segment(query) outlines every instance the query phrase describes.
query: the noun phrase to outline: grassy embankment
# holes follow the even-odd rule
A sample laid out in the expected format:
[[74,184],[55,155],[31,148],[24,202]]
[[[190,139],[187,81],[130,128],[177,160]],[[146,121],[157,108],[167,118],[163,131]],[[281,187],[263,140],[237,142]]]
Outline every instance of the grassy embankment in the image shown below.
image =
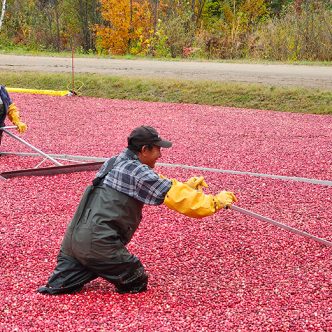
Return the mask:
[[[75,74],[75,87],[79,87],[79,81],[83,82],[83,87],[78,91],[80,95],[116,99],[120,99],[200,104],[226,106],[241,108],[248,108],[289,112],[295,112],[319,114],[332,114],[332,91],[326,91],[315,89],[269,86],[253,84],[222,83],[212,82],[165,80],[167,79],[127,78],[93,74]],[[22,88],[64,90],[71,89],[71,73],[40,73],[22,72],[0,71],[1,83],[9,87]]]

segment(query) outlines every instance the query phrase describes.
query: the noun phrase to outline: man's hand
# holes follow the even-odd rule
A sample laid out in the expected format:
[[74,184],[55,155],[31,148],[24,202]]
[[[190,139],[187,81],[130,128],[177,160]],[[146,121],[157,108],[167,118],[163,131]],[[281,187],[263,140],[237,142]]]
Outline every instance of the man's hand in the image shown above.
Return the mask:
[[17,124],[16,122],[17,129],[19,133],[23,133],[27,130],[27,126],[26,124],[22,122],[18,122]]
[[232,192],[225,191],[221,191],[219,194],[215,195],[215,198],[220,209],[223,208],[230,208],[233,203],[238,201],[234,193]]
[[206,182],[205,181],[203,176],[198,176],[200,177],[192,177],[188,179],[185,183],[191,187],[191,188],[196,190],[201,191],[203,190],[203,187],[208,188],[208,186]]

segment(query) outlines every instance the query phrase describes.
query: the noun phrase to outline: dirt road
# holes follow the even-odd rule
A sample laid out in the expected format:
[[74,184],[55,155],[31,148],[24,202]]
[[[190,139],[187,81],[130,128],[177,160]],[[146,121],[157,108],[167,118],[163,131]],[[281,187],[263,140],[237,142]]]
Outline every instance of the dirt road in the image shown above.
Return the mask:
[[[169,61],[104,59],[90,58],[75,58],[74,63],[75,73],[96,73],[107,74],[116,76],[141,77],[200,80],[208,80],[224,82],[238,82],[266,84],[276,86],[297,86],[317,88],[328,90],[332,90],[332,66],[319,66],[260,64],[238,64],[230,63]],[[72,58],[29,56],[0,55],[0,70],[27,71],[60,72],[70,72],[72,69]]]

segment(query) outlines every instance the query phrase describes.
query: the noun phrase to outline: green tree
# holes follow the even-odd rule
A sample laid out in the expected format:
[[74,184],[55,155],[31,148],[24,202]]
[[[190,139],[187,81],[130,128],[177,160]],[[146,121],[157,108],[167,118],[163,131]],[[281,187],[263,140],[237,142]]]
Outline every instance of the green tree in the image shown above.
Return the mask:
[[94,26],[101,22],[100,7],[100,2],[97,0],[72,0],[74,9],[77,14],[77,19],[79,26],[79,32],[82,49],[86,52],[91,50],[95,50],[95,42]]
[[208,56],[226,58],[235,58],[244,57],[248,54],[248,50],[251,46],[251,35],[258,25],[268,17],[269,13],[265,0],[208,0],[203,11],[203,28],[200,32],[199,36],[200,40],[197,40],[197,44],[207,52]]
[[301,3],[301,7],[298,7],[299,3],[292,3],[281,13],[280,17],[274,17],[259,28],[256,32],[256,46],[253,50],[252,55],[259,58],[265,58],[273,60],[289,60],[293,61],[304,60],[311,60],[332,61],[332,12],[326,1],[306,0]]
[[272,14],[272,16],[280,16],[281,13],[284,8],[294,1],[295,0],[267,0],[266,2],[268,7]]
[[201,24],[202,15],[206,0],[192,0],[188,1],[170,0],[162,0],[158,1],[154,0],[150,0],[154,5],[158,4],[158,6],[154,12],[154,33],[152,53],[162,49],[164,55],[169,53],[172,57],[181,56],[183,55],[185,49],[190,49],[194,43],[195,39],[195,34]]

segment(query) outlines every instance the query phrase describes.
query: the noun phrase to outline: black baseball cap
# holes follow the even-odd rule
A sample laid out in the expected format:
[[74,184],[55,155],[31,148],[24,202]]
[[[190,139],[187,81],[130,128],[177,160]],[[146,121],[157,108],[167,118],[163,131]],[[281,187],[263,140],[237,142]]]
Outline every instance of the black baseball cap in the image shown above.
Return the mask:
[[159,146],[165,148],[169,148],[172,146],[172,142],[162,139],[154,128],[149,126],[142,126],[138,127],[133,130],[128,138],[128,146],[140,146],[152,144],[153,145]]

